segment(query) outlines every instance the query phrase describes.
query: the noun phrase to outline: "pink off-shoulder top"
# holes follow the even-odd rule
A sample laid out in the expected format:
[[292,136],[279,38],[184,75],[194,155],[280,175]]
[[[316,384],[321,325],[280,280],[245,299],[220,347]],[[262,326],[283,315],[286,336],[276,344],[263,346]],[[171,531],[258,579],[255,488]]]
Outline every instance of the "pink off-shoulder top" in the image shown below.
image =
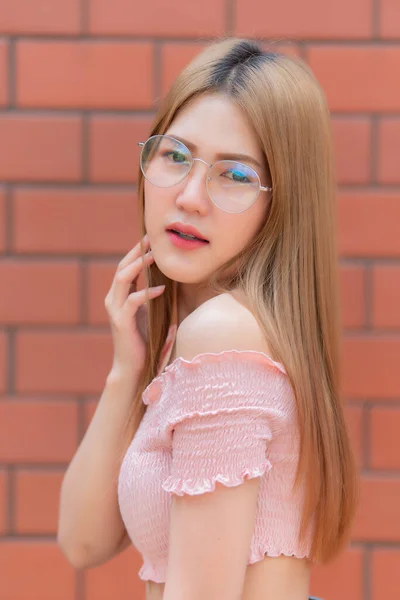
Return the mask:
[[230,487],[242,484],[246,478],[260,477],[260,483],[254,529],[248,556],[248,565],[261,560],[266,556],[295,556],[299,558],[309,557],[312,535],[311,525],[304,540],[299,540],[299,530],[304,494],[304,486],[294,495],[292,490],[299,454],[295,398],[283,365],[262,352],[230,350],[217,353],[202,353],[189,360],[178,357],[168,366],[177,328],[177,297],[175,284],[172,319],[161,357],[157,375],[144,391],[142,398],[147,410],[122,462],[118,484],[118,497],[121,514],[130,538],[143,559],[139,578],[165,584],[168,557],[169,519],[172,494],[193,495],[213,492],[216,482]]

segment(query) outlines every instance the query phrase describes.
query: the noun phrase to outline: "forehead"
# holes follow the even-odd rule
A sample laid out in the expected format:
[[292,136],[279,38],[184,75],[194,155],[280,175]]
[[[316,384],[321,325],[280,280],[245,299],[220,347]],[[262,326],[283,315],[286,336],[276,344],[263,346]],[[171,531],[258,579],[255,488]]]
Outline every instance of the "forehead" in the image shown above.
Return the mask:
[[201,150],[215,153],[229,153],[239,152],[253,155],[258,159],[262,159],[262,152],[254,129],[247,116],[233,100],[221,94],[204,94],[191,101],[180,110],[165,133],[173,135],[174,133],[181,136],[190,141]]

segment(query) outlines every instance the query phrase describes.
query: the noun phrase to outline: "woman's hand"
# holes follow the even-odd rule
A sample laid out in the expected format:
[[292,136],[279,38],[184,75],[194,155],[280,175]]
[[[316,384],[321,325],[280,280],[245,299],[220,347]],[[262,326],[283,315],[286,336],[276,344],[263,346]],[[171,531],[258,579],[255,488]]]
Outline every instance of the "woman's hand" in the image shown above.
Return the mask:
[[[118,266],[110,289],[105,299],[105,306],[110,320],[114,349],[114,355],[112,371],[137,376],[141,373],[145,362],[147,340],[145,331],[140,326],[144,321],[145,302],[146,298],[145,289],[137,291],[137,280],[145,263],[150,265],[154,259],[151,250],[147,251],[149,247],[147,233],[142,240],[146,251],[144,263],[141,256],[140,242],[121,260]],[[158,296],[165,290],[165,286],[149,288],[149,294],[150,298]]]

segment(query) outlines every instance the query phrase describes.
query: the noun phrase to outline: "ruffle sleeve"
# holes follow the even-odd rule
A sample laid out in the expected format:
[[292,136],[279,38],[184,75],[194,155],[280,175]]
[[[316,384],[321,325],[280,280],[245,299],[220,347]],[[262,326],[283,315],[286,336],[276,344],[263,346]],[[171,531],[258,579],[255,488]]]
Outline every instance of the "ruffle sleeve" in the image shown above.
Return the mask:
[[155,388],[147,390],[146,402],[160,400],[160,407],[167,415],[168,431],[171,437],[171,448],[172,456],[170,473],[161,485],[164,490],[181,496],[185,494],[195,495],[214,491],[217,482],[229,487],[240,485],[246,479],[261,477],[274,467],[268,453],[275,431],[281,427],[287,412],[285,404],[287,380],[283,367],[262,353],[231,350],[216,354],[202,354],[189,361],[178,359],[154,382]]

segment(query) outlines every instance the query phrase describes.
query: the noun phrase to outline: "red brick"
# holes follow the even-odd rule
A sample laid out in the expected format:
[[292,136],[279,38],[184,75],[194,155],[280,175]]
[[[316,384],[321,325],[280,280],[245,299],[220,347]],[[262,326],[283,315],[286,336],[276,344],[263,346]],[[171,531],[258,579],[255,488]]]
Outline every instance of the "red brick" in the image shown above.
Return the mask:
[[345,265],[340,267],[341,310],[342,314],[342,324],[344,328],[359,328],[365,325],[366,314],[365,299],[364,295],[365,291],[365,269],[361,267],[353,265]]
[[78,414],[76,404],[70,401],[21,401],[0,401],[0,462],[18,463],[23,462],[33,464],[38,462],[57,463],[70,461],[77,447],[77,424]]
[[87,300],[88,312],[88,322],[92,325],[109,325],[109,319],[104,304],[104,300],[111,286],[118,264],[118,260],[112,263],[98,262],[90,264],[87,273],[87,284],[88,296]]
[[23,34],[31,34],[35,33],[46,34],[72,34],[79,33],[80,27],[80,13],[79,0],[47,0],[36,0],[33,2],[30,0],[0,0],[0,12],[1,16],[0,25],[0,33]]
[[371,464],[371,468],[384,470],[393,469],[400,469],[400,441],[399,437],[400,425],[400,406],[391,408],[385,407],[373,407],[371,410],[371,438],[370,442]]
[[75,189],[37,188],[31,189],[21,188],[15,190],[13,200],[15,230],[13,234],[14,250],[19,253],[43,252],[52,254],[59,253],[95,253],[101,255],[113,253],[124,255],[135,245],[135,228],[138,229],[136,211],[136,197],[133,192],[90,188]]
[[8,480],[6,470],[2,468],[0,470],[0,535],[2,535],[6,532],[7,522],[8,498]]
[[373,327],[386,328],[391,328],[400,327],[400,313],[399,309],[400,303],[400,266],[392,265],[376,265],[372,268],[373,293],[372,320]]
[[400,549],[389,548],[385,549],[381,548],[372,549],[372,559],[371,563],[372,569],[372,579],[371,600],[381,600],[385,598],[395,598],[400,587]]
[[104,387],[106,378],[112,365],[112,341],[109,333],[88,333],[70,330],[66,332],[48,332],[38,333],[34,331],[17,332],[15,341],[16,355],[16,390],[21,393],[96,393],[101,391]]
[[360,468],[364,466],[363,447],[363,409],[361,406],[347,405],[344,408],[344,412],[353,450],[357,463]]
[[[3,288],[3,292],[0,296],[0,323],[9,324],[55,323],[70,324],[77,324],[79,316],[79,267],[77,262],[31,262],[17,261],[13,259],[0,262],[0,278]],[[54,290],[55,293],[49,294],[49,289]]]
[[333,561],[327,565],[320,565],[313,567],[311,572],[310,595],[314,595],[325,600],[363,600],[362,584],[363,562],[363,554],[362,550],[354,548],[349,548],[344,551]]
[[344,338],[342,359],[343,365],[343,380],[344,394],[346,398],[376,399],[395,400],[400,397],[400,371],[398,367],[400,352],[400,338],[393,336],[366,337],[361,335],[353,336]]
[[6,379],[8,367],[7,345],[7,341],[6,334],[0,331],[0,393],[4,393],[6,389]]
[[4,189],[0,188],[0,253],[4,252],[6,245],[6,201]]
[[203,44],[191,42],[192,43],[172,44],[164,44],[161,53],[161,86],[162,94],[165,95],[170,86],[184,67],[197,55],[203,50],[206,44]]
[[360,541],[389,542],[400,543],[400,521],[398,518],[398,508],[400,504],[400,479],[388,479],[377,477],[361,478],[361,488],[360,502],[352,533],[353,538]]
[[22,542],[14,540],[0,544],[0,563],[2,567],[2,575],[0,579],[0,598],[6,600],[60,600],[75,600],[75,572],[61,552],[55,542],[49,541],[26,541]]
[[380,32],[381,37],[395,38],[399,38],[400,34],[400,5],[398,0],[380,0],[380,14],[379,16]]
[[77,181],[81,175],[81,120],[74,116],[32,116],[24,114],[10,113],[0,115],[0,138],[3,142],[0,146],[0,179],[12,181],[35,181],[39,180],[58,181]]
[[60,489],[64,474],[64,471],[47,471],[29,470],[21,469],[16,472],[15,479],[15,513],[14,518],[15,528],[15,532],[19,534],[56,534],[57,530],[58,520]]
[[350,4],[344,0],[338,0],[333,3],[325,3],[318,0],[306,0],[302,3],[285,0],[274,4],[272,11],[270,5],[256,0],[238,0],[236,4],[235,21],[235,34],[239,36],[311,38],[321,39],[328,38],[368,38],[372,32],[372,21],[371,6],[368,0],[354,0]]
[[400,219],[400,193],[383,191],[377,192],[351,192],[341,193],[338,198],[338,235],[339,251],[342,256],[351,257],[400,257],[400,249],[399,225]]
[[118,34],[127,35],[196,37],[201,36],[214,37],[224,33],[225,4],[223,0],[207,0],[202,3],[200,10],[190,3],[183,3],[178,0],[171,0],[167,2],[160,0],[151,0],[146,3],[141,3],[140,8],[129,0],[89,0],[89,29],[91,33],[100,34]]
[[[0,41],[0,106],[6,105],[8,100],[8,68],[7,64],[8,58],[8,44],[4,41]],[[1,12],[1,0],[0,1],[0,14]]]
[[17,47],[16,55],[17,105],[24,107],[108,108],[123,108],[128,109],[151,108],[153,99],[153,79],[152,48],[149,43],[81,42],[64,42],[59,40],[55,42],[43,41],[20,41]]
[[89,155],[91,160],[89,168],[89,176],[92,182],[117,182],[136,183],[138,178],[140,149],[137,142],[144,141],[149,137],[152,121],[147,118],[129,117],[122,116],[116,117],[102,116],[92,118],[90,129],[90,148]]
[[332,119],[332,128],[336,169],[336,175],[338,183],[344,184],[355,183],[367,183],[370,179],[370,174],[371,146],[370,142],[371,136],[371,126],[369,118],[361,117],[357,119],[337,118]]
[[261,46],[265,51],[272,52],[277,52],[292,56],[301,56],[301,52],[299,44],[294,42],[290,40],[279,41],[273,40],[268,40],[265,42],[261,42]]
[[141,600],[145,600],[145,584],[136,575],[143,563],[142,559],[138,552],[131,546],[128,550],[118,555],[106,563],[98,567],[86,570],[84,573],[84,578],[85,600],[109,600],[112,598],[118,598],[118,600],[130,600],[134,599]]
[[380,151],[378,157],[378,171],[377,175],[379,183],[390,184],[400,183],[400,170],[399,166],[400,146],[400,119],[383,119],[379,125],[379,147]]
[[[364,45],[359,47],[339,46],[311,46],[308,51],[309,63],[327,96],[330,109],[336,111],[361,111],[365,112],[376,111],[400,111],[400,80],[392,74],[400,71],[400,46],[372,46]],[[347,21],[347,9],[345,13],[340,12],[340,17],[343,21]],[[346,19],[342,18],[346,13]]]

